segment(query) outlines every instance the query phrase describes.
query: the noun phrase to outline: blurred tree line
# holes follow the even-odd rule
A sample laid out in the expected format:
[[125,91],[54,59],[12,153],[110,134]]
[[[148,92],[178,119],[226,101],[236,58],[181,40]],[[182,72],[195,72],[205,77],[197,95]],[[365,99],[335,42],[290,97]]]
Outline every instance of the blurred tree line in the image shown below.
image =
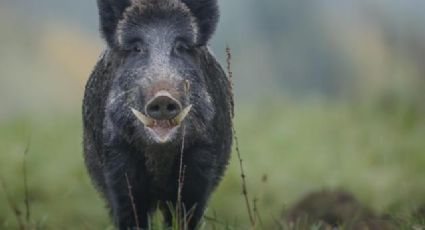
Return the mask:
[[[222,15],[217,34],[212,43],[216,55],[224,62],[224,49],[228,45],[233,49],[233,64],[237,99],[242,102],[283,95],[290,95],[296,98],[314,95],[321,95],[328,98],[346,98],[363,101],[376,100],[386,103],[396,100],[403,100],[422,106],[424,98],[425,78],[425,17],[421,9],[425,8],[425,2],[418,0],[396,1],[362,0],[358,1],[350,0],[263,0],[234,0],[230,1],[220,0]],[[14,12],[0,15],[3,33],[8,34],[10,40],[5,39],[0,45],[2,49],[8,49],[11,54],[14,50],[10,43],[15,43],[17,48],[23,45],[33,47],[22,55],[36,55],[53,43],[49,52],[56,52],[53,60],[48,60],[51,54],[44,54],[47,58],[46,63],[56,62],[56,70],[79,82],[75,86],[82,87],[102,46],[98,35],[96,2],[83,0],[69,1],[44,0],[20,1],[4,0],[0,5],[4,12]],[[75,61],[74,65],[69,57],[65,64],[60,56],[71,55],[58,48],[59,45],[68,46],[71,40],[77,48],[72,57]],[[85,66],[78,63],[78,47],[96,47],[90,50],[84,49],[81,54],[90,57]],[[0,80],[5,85],[13,81],[3,73]],[[82,89],[74,88],[78,96],[70,101],[79,99]],[[13,37],[26,37],[24,41]],[[7,59],[4,54],[0,54],[2,59]],[[52,38],[52,33],[60,36]],[[36,75],[49,75],[45,73]]]

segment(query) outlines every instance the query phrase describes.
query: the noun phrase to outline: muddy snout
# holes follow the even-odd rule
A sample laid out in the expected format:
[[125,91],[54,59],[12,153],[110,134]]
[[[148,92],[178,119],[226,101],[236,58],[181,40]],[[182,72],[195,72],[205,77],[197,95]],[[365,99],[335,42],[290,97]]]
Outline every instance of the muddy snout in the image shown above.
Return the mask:
[[176,99],[172,97],[170,93],[166,91],[160,91],[146,104],[145,111],[148,116],[156,120],[170,120],[176,117],[180,114],[182,110],[182,106],[180,102]]

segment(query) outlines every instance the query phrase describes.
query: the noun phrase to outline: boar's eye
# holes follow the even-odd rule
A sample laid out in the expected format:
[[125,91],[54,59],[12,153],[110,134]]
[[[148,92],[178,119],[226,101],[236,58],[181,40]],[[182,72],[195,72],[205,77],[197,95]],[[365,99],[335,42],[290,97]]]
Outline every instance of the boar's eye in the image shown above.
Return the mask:
[[133,44],[131,50],[132,52],[139,53],[146,53],[147,51],[145,44],[144,46],[143,43],[138,42],[138,43]]
[[139,53],[143,54],[147,52],[147,49],[143,42],[137,41],[133,41],[135,42],[130,42],[125,45],[124,44],[123,50],[129,53],[139,54]]
[[138,46],[140,45],[136,45],[132,47],[132,51],[135,52],[142,52],[142,47]]
[[194,45],[184,40],[180,40],[182,39],[175,41],[174,50],[174,52],[177,54],[186,54],[192,52],[194,48]]

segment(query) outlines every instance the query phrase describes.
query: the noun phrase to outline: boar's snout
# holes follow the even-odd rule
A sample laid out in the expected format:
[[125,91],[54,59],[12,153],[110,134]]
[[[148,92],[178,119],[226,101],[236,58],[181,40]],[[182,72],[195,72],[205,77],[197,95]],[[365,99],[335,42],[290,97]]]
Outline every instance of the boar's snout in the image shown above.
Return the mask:
[[148,102],[145,109],[148,116],[156,120],[170,120],[174,118],[178,115],[179,115],[182,109],[181,103],[174,98],[166,91],[160,91]]

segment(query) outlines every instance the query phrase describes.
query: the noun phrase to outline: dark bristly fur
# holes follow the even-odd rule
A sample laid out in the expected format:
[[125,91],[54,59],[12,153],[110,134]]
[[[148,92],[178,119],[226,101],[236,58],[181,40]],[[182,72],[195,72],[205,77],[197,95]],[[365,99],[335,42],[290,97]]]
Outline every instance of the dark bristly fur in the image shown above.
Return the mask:
[[[197,20],[201,36],[199,40],[199,45],[205,45],[211,37],[215,30],[218,22],[219,16],[219,10],[218,5],[216,0],[182,0],[187,6],[191,11],[193,15]],[[131,0],[97,0],[98,4],[100,19],[100,30],[102,34],[108,45],[112,47],[115,41],[115,37],[116,29],[118,23],[123,17],[123,11],[131,5]],[[141,0],[135,0],[136,2]]]
[[121,20],[123,16],[122,13],[130,4],[130,0],[97,0],[99,10],[100,22],[100,30],[102,34],[108,45],[112,46],[114,42],[114,39],[117,25],[119,20]]
[[[228,163],[232,141],[231,121],[232,99],[229,80],[221,67],[206,46],[215,29],[218,19],[217,0],[98,0],[101,30],[107,45],[87,83],[83,104],[84,142],[85,161],[90,175],[95,185],[105,198],[116,226],[120,229],[136,229],[136,219],[142,228],[147,228],[148,216],[158,205],[176,204],[177,199],[181,145],[184,138],[183,164],[185,169],[184,186],[181,191],[181,199],[185,210],[195,209],[190,219],[189,228],[194,230],[201,219],[209,196],[220,180]],[[168,143],[156,143],[147,129],[131,112],[130,107],[143,111],[147,103],[157,89],[167,89],[184,106],[193,105],[192,109],[182,124],[185,128],[184,137],[180,127]],[[166,222],[171,223],[171,212],[165,211]],[[132,200],[129,196],[128,184],[131,184]],[[189,82],[190,90],[185,91],[186,82]]]
[[200,39],[200,44],[204,45],[210,39],[216,28],[218,21],[219,15],[219,11],[217,1],[211,0],[182,0],[191,10],[194,16],[198,19],[198,23],[200,28],[200,34],[202,35]]

